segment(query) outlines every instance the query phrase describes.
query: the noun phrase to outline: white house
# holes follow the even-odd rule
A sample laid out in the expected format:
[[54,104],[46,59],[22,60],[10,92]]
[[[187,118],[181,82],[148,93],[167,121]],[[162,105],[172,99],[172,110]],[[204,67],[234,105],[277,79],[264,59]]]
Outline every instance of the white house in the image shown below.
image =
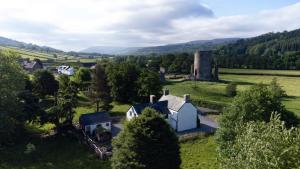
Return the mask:
[[93,135],[95,131],[98,127],[101,127],[105,129],[110,132],[111,132],[111,119],[108,113],[106,112],[95,112],[97,113],[83,114],[81,115],[79,119],[80,126],[85,130],[83,131],[90,133],[88,134]]
[[183,131],[197,128],[197,119],[198,121],[197,109],[191,102],[190,104],[189,95],[184,95],[184,97],[183,98],[175,96],[169,94],[168,90],[164,90],[164,95],[158,100],[160,101],[155,102],[155,96],[153,95],[150,96],[150,103],[140,104],[135,105],[130,108],[127,113],[127,119],[130,120],[135,117],[138,117],[145,108],[148,107],[152,108],[159,112],[163,114],[167,121],[171,126],[173,129],[179,132]]
[[57,68],[57,72],[60,74],[64,74],[70,76],[74,74],[74,68],[70,66],[64,65],[59,66]]

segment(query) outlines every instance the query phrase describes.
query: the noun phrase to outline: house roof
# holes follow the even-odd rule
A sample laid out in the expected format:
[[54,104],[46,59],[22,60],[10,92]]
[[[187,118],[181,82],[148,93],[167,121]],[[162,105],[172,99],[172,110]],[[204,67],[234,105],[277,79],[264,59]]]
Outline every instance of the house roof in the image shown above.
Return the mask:
[[34,66],[38,63],[35,61],[29,62],[31,61],[27,62],[29,61],[24,61],[23,63],[23,67],[26,69],[30,69],[34,68]]
[[169,112],[167,105],[168,105],[167,101],[161,101],[157,102],[152,104],[153,103],[145,103],[133,105],[133,107],[135,110],[137,114],[141,114],[144,109],[147,108],[151,108],[163,114],[168,114]]
[[168,108],[173,110],[175,111],[179,111],[182,106],[183,106],[185,102],[183,98],[171,95],[164,95],[158,100],[161,101],[167,101],[168,106],[167,104],[167,106]]
[[95,112],[97,113],[82,114],[79,119],[79,122],[80,124],[85,126],[86,125],[90,125],[106,122],[110,122],[111,120],[110,116],[109,116],[108,112]]

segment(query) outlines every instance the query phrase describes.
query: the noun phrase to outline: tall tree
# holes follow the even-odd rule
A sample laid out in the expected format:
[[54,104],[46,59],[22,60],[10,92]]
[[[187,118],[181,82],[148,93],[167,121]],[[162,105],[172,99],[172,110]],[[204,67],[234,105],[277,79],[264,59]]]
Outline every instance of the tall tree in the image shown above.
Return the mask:
[[18,125],[22,125],[24,121],[19,118],[22,111],[22,106],[18,97],[19,94],[24,90],[25,86],[25,75],[22,69],[18,63],[14,53],[0,50],[0,108],[0,145],[13,141],[13,136],[16,135],[16,129]]
[[119,64],[115,64],[107,68],[109,85],[110,85],[111,89],[111,94],[113,98],[117,101],[122,102],[130,102],[134,101],[138,98],[137,89],[138,89],[137,82],[140,72],[138,68],[135,65],[127,63],[123,63]]
[[160,81],[160,78],[158,73],[152,71],[144,70],[139,76],[137,83],[138,83],[138,94],[141,98],[142,99],[146,101],[146,99],[148,99],[150,95],[155,95],[157,96],[161,94],[162,89],[162,85]]
[[100,63],[98,63],[95,67],[95,69],[93,73],[93,77],[91,86],[90,90],[90,94],[89,94],[92,99],[95,104],[96,102],[96,109],[97,113],[100,109],[103,110],[108,111],[112,106],[110,105],[112,101],[112,99],[110,95],[110,88],[108,84],[108,81],[104,66]]
[[126,124],[125,127],[113,142],[113,147],[112,168],[115,169],[179,169],[181,161],[180,159],[179,150],[178,140],[176,135],[169,125],[155,110],[147,108],[142,113],[142,115],[137,118],[135,118]]
[[33,88],[34,92],[38,94],[41,97],[45,97],[46,95],[50,95],[54,96],[57,92],[59,87],[58,83],[55,79],[54,75],[50,72],[46,70],[39,70],[35,72],[33,76]]
[[75,82],[78,83],[81,89],[85,89],[89,86],[92,79],[90,70],[86,68],[81,67],[78,71],[76,71],[74,78],[75,76]]
[[44,117],[44,121],[54,123],[58,131],[60,131],[60,128],[61,124],[72,124],[73,118],[75,113],[74,108],[76,108],[78,101],[78,95],[77,97],[78,91],[78,87],[76,83],[72,81],[70,81],[69,76],[65,75],[60,75],[58,79],[59,79],[59,88],[58,93],[56,96],[54,105],[47,111],[47,115]]

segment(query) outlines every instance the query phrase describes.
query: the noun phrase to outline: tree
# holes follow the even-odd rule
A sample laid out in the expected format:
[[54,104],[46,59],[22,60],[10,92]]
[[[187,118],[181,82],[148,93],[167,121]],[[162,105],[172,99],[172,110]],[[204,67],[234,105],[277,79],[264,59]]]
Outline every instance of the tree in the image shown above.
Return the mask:
[[33,76],[33,91],[41,97],[45,97],[46,95],[50,95],[54,96],[57,92],[59,87],[58,84],[58,83],[55,79],[54,75],[50,72],[46,70],[39,70],[35,72]]
[[232,97],[236,96],[237,92],[237,85],[236,84],[231,82],[232,83],[229,83],[226,87],[226,95],[230,97]]
[[261,84],[250,87],[252,88],[242,93],[235,97],[231,105],[225,109],[225,110],[219,121],[220,123],[220,128],[218,131],[218,135],[217,140],[219,144],[221,154],[226,155],[231,155],[231,151],[228,147],[234,143],[237,132],[236,130],[236,126],[247,122],[254,121],[260,121],[269,122],[272,112],[277,112],[286,123],[287,127],[296,126],[299,124],[299,119],[292,113],[287,111],[283,105],[278,97],[275,97],[270,88],[262,84]]
[[265,168],[284,169],[288,168],[291,169],[295,169],[299,168],[300,164],[299,158],[300,156],[300,148],[299,144],[300,140],[300,130],[295,128],[287,129],[284,124],[280,119],[279,115],[273,115],[269,123],[263,122],[250,122],[236,128],[238,132],[235,143],[230,148],[233,155],[229,157],[225,157],[221,158],[221,168],[228,169],[236,169],[245,168],[250,169]]
[[96,110],[98,113],[100,109],[102,110],[109,111],[107,110],[111,109],[111,105],[112,99],[110,95],[110,88],[108,84],[108,81],[106,73],[104,67],[99,62],[95,67],[94,73],[93,77],[90,91],[89,95],[93,101],[95,104],[96,102]]
[[13,141],[14,137],[13,136],[17,135],[16,130],[19,125],[23,125],[23,120],[19,118],[20,114],[22,111],[22,105],[18,97],[19,94],[24,90],[25,86],[25,75],[22,69],[17,61],[17,58],[14,53],[0,50],[0,108],[0,145],[8,143]]
[[111,160],[113,169],[179,169],[181,161],[180,159],[179,150],[178,139],[172,128],[168,124],[155,110],[147,108],[142,113],[139,117],[133,119],[125,125],[124,129],[121,132],[113,142],[113,156]]
[[138,84],[138,94],[143,100],[148,99],[150,95],[154,95],[158,96],[161,93],[162,89],[162,85],[160,81],[160,78],[158,73],[152,71],[144,70],[140,75],[137,82]]
[[90,70],[86,68],[81,67],[75,74],[74,76],[75,78],[75,82],[78,83],[81,89],[84,89],[88,87],[92,79]]
[[127,63],[122,63],[120,64],[115,64],[108,67],[106,72],[107,72],[108,77],[109,85],[111,88],[111,94],[114,99],[115,100],[121,102],[130,102],[135,101],[138,97],[137,88],[138,90],[137,82],[138,76],[139,78],[140,71],[135,65]]
[[44,111],[40,105],[40,101],[39,97],[34,94],[32,90],[32,83],[29,79],[29,77],[25,79],[25,89],[21,92],[19,93],[18,97],[21,103],[22,107],[22,114],[18,117],[23,120],[21,121],[27,122],[25,121],[32,123],[41,123],[41,117],[44,116]]
[[58,93],[56,96],[54,105],[47,111],[47,115],[44,117],[44,121],[54,123],[58,131],[59,131],[61,124],[65,123],[66,124],[72,124],[73,118],[75,113],[74,108],[76,108],[78,101],[78,95],[77,97],[78,91],[78,87],[76,83],[72,81],[70,81],[69,77],[66,75],[60,75],[59,78],[59,88]]
[[270,89],[274,95],[274,97],[281,98],[285,96],[287,96],[286,93],[281,87],[278,83],[276,78],[273,78],[270,84]]

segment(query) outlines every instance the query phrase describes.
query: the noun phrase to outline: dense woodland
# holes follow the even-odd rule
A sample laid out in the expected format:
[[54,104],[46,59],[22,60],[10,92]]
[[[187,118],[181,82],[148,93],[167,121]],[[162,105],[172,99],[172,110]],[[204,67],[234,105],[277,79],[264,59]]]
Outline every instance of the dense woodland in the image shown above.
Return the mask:
[[226,45],[221,47],[215,51],[215,57],[217,58],[218,62],[221,67],[230,68],[244,68],[267,69],[300,69],[300,29],[288,32],[287,31],[280,33],[270,33],[266,34],[256,37],[247,39],[243,39],[239,40],[235,43]]

